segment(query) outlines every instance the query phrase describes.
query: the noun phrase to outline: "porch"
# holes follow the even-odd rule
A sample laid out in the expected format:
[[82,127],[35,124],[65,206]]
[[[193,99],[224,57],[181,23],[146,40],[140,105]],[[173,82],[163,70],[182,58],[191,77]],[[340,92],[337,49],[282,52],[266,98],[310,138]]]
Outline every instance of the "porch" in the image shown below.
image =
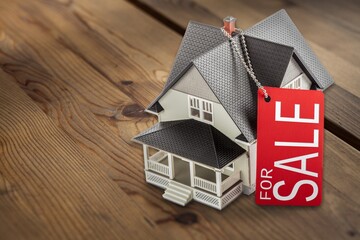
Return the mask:
[[231,163],[221,169],[211,167],[201,164],[195,162],[170,153],[150,147],[144,144],[143,146],[144,152],[144,162],[145,170],[157,173],[166,178],[192,188],[202,190],[206,193],[209,193],[220,197],[236,183],[241,180],[240,172],[234,170],[233,165],[231,168]]
[[[181,183],[176,182],[160,174],[154,172],[150,170],[145,170],[145,177],[147,182],[151,184],[155,185],[161,188],[165,189],[165,193],[163,195],[164,198],[171,201],[183,206],[192,200],[196,201],[214,208],[220,210],[224,208],[241,195],[242,191],[243,191],[242,186],[242,182],[240,181],[236,183],[232,186],[220,197],[203,190],[194,187],[194,188],[188,186]],[[172,189],[172,185],[182,188],[189,193],[189,198],[182,201],[184,202],[178,201],[182,199],[174,198],[174,196],[167,197],[167,192]]]

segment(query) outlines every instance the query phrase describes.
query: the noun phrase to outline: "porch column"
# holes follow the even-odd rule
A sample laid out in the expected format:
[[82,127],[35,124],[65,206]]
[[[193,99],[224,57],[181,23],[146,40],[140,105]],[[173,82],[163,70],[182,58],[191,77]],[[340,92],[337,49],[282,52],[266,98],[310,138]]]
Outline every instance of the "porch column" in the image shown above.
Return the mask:
[[170,179],[174,179],[175,172],[174,171],[174,160],[173,155],[174,154],[168,153],[168,161],[169,173],[169,177]]
[[221,197],[222,193],[222,188],[221,190],[222,185],[222,181],[221,172],[217,170],[215,170],[216,178],[216,184],[217,196],[220,197]]
[[144,162],[144,169],[147,170],[148,170],[148,155],[149,157],[148,152],[148,146],[144,144],[143,146]]
[[190,173],[191,187],[194,187],[195,186],[194,182],[194,178],[196,173],[195,172],[195,166],[194,162],[190,161],[189,165],[190,167]]

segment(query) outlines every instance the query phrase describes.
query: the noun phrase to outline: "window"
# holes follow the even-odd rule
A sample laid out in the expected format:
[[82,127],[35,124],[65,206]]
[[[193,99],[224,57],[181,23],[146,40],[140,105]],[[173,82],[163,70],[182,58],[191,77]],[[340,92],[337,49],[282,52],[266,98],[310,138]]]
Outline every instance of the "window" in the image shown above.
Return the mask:
[[227,166],[226,167],[227,170],[234,171],[234,163],[232,163]]
[[192,118],[209,123],[213,123],[213,103],[193,96],[189,96],[189,116]]
[[190,114],[193,118],[200,118],[200,99],[194,97],[190,97],[189,95]]
[[213,122],[212,119],[212,103],[211,103],[207,101],[202,101],[203,105],[203,116],[204,120],[208,121],[209,122]]
[[297,89],[301,89],[301,84],[302,74],[296,78],[292,81],[286,85],[285,84],[284,88]]

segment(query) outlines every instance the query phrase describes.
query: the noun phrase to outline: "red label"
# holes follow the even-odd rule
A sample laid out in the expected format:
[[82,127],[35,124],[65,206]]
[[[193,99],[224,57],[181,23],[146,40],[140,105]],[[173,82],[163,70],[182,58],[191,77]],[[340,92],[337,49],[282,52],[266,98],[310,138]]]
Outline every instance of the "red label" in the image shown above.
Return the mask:
[[324,112],[324,96],[321,91],[311,90],[300,90],[275,88],[265,87],[271,99],[268,103],[260,90],[258,94],[257,145],[257,165],[256,188],[256,203],[260,205],[281,205],[304,206],[317,206],[321,204],[322,194],[322,180]]

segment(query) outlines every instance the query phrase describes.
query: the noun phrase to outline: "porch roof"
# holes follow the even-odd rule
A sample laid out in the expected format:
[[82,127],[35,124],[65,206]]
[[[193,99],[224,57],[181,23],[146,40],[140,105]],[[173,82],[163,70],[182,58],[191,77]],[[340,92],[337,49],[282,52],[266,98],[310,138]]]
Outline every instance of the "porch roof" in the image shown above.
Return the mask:
[[246,151],[211,125],[191,119],[187,120],[160,122],[137,136],[133,140],[183,157],[212,167],[221,168],[225,166]]

